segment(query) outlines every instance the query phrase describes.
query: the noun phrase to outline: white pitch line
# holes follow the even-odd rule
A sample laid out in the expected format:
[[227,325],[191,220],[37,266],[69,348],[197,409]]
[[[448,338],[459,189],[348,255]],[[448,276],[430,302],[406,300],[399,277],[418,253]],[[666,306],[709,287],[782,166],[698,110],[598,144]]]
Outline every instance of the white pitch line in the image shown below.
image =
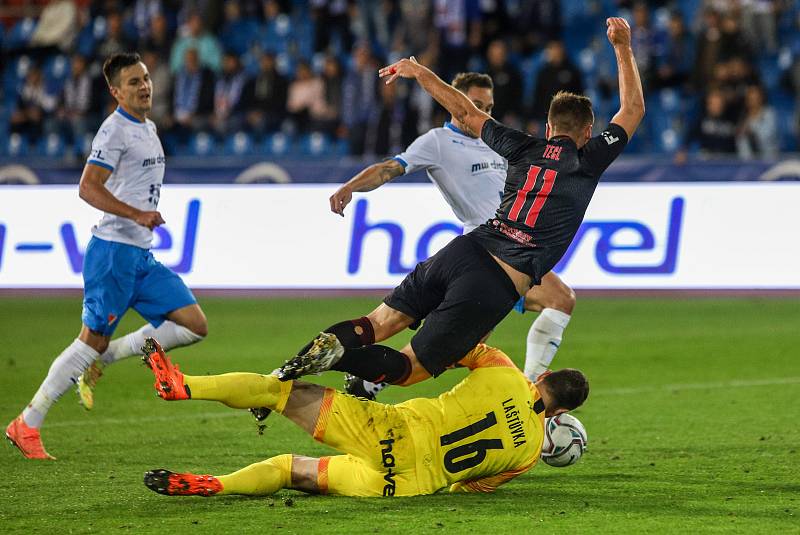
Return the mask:
[[786,377],[784,378],[778,378],[754,380],[736,380],[717,382],[695,383],[686,383],[659,385],[640,387],[619,388],[601,389],[596,391],[592,391],[592,395],[623,395],[668,392],[679,390],[699,390],[729,388],[741,388],[782,385],[800,384],[800,377]]
[[[592,396],[603,395],[629,395],[676,391],[677,390],[698,390],[728,388],[744,388],[768,386],[800,384],[800,377],[787,377],[785,378],[778,378],[754,380],[737,380],[718,382],[670,384],[645,387],[617,388],[600,389],[592,391]],[[78,420],[71,420],[55,422],[46,426],[47,428],[60,427],[106,425],[126,425],[153,422],[172,421],[176,419],[187,420],[219,419],[248,416],[251,422],[256,423],[244,410],[232,410],[228,412],[204,412],[188,414],[123,418],[94,418],[89,414]]]

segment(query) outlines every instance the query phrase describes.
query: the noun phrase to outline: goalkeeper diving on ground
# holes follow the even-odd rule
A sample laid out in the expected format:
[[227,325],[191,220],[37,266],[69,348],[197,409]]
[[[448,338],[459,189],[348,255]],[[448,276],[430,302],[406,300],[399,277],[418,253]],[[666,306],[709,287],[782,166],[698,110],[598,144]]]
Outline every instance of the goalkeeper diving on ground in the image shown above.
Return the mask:
[[[564,369],[543,375],[532,384],[503,351],[480,343],[457,364],[471,370],[465,379],[437,398],[416,398],[393,406],[351,396],[319,385],[298,381],[280,381],[276,376],[247,373],[201,376],[184,375],[151,337],[143,346],[144,360],[154,374],[157,393],[164,400],[211,400],[237,409],[265,407],[282,414],[318,440],[343,454],[314,458],[291,454],[279,455],[226,475],[193,474],[156,469],[146,472],[143,483],[153,491],[168,495],[268,495],[287,488],[310,493],[366,497],[428,495],[447,488],[452,492],[490,492],[511,479],[531,469],[539,459],[542,445],[544,419],[578,408],[588,396],[589,386],[585,376],[578,370]],[[315,343],[326,343],[324,336]]]

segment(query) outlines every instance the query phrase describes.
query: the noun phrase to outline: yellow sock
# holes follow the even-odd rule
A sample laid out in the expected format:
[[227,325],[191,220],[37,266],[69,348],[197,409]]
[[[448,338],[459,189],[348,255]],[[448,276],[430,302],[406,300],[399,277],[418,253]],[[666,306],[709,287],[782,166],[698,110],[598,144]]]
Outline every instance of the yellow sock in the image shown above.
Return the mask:
[[275,376],[250,373],[230,373],[222,375],[202,376],[184,376],[184,381],[191,393],[191,398],[197,400],[209,400],[222,402],[230,407],[242,409],[266,407],[279,412],[283,411],[292,388],[293,381],[280,382]]
[[224,489],[218,494],[234,494],[262,496],[272,494],[280,490],[291,486],[292,454],[283,454],[251,465],[231,474],[217,477]]

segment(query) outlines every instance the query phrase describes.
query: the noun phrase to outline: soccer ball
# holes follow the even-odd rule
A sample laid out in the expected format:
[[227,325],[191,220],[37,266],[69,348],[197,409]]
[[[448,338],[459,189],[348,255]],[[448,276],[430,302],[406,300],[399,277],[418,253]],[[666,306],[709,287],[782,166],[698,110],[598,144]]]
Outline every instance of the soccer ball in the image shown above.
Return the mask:
[[585,451],[588,440],[585,428],[577,418],[568,414],[562,414],[546,419],[544,427],[544,439],[541,454],[542,460],[549,465],[556,467],[563,467],[571,465],[577,462]]

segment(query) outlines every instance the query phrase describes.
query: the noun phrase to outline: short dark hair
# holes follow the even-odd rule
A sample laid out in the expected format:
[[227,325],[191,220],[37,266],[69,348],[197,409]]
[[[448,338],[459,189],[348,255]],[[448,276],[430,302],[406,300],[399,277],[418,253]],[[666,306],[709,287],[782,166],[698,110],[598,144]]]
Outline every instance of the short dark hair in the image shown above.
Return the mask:
[[587,398],[589,393],[589,386],[588,381],[584,374],[578,370],[569,368],[565,368],[551,373],[542,378],[542,382],[545,386],[552,397],[554,402],[557,406],[553,409],[563,408],[568,410],[572,410],[582,405]]
[[553,129],[559,133],[574,133],[587,126],[591,125],[594,121],[594,117],[591,100],[588,97],[565,91],[559,91],[552,99],[550,105],[547,119]]
[[122,69],[136,64],[142,61],[138,53],[130,52],[114,54],[107,58],[103,65],[103,74],[109,86],[118,86],[120,82],[119,76]]
[[470,72],[460,72],[454,77],[451,85],[458,90],[465,94],[472,87],[479,87],[491,89],[493,90],[493,82],[490,76],[484,73]]

